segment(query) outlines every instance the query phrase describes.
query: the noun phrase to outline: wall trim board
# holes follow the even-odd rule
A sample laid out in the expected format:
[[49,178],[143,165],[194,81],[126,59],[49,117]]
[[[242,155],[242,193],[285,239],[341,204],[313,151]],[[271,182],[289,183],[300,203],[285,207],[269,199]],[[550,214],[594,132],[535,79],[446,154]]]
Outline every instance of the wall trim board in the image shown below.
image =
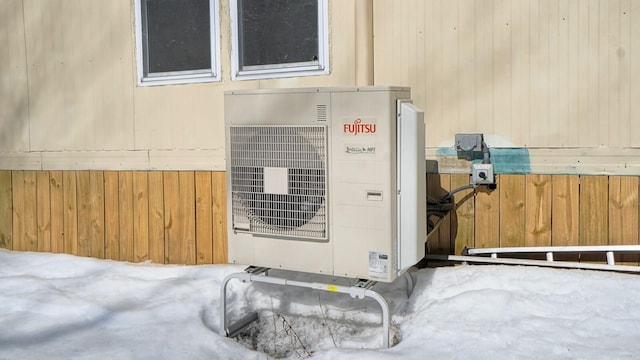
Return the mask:
[[133,150],[111,151],[54,151],[0,153],[0,170],[104,170],[125,171],[140,170],[144,171],[153,170],[224,170],[224,149],[167,150]]
[[[204,170],[223,171],[225,167],[225,156],[223,148],[213,149],[171,150],[73,151],[56,151],[0,153],[0,170],[163,170]],[[543,174],[590,175],[640,175],[640,148],[490,148],[492,161],[495,167],[496,174]],[[428,165],[426,170],[430,173],[470,173],[471,160],[459,158],[452,147],[426,148],[425,153]]]
[[[640,148],[490,148],[491,159],[494,164],[496,174],[538,174],[595,175],[640,175]],[[457,157],[454,147],[426,148],[427,171],[431,173],[470,173],[471,161]]]
[[42,157],[40,153],[34,152],[12,152],[8,153],[0,153],[0,170],[42,170]]

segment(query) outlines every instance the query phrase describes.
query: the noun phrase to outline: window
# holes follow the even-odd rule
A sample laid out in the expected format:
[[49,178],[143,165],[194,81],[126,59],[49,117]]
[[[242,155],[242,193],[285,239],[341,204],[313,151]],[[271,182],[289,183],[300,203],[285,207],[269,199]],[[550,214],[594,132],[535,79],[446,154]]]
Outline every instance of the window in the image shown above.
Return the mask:
[[232,36],[232,79],[256,79],[278,77],[329,74],[328,57],[328,0],[231,0]]
[[138,79],[140,85],[152,85],[215,81],[219,80],[218,11],[218,0],[135,0]]

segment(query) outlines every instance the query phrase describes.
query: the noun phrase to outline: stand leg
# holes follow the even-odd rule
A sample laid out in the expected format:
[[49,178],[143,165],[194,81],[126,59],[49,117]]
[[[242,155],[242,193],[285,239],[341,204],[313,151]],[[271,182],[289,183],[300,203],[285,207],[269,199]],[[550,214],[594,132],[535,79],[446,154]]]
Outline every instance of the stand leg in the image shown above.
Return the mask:
[[228,331],[226,307],[227,303],[226,298],[226,292],[227,286],[229,281],[233,279],[239,279],[243,282],[251,281],[251,275],[246,273],[234,273],[229,275],[224,279],[222,284],[220,288],[220,304],[221,308],[220,317],[220,335],[225,336],[229,336],[229,331]]

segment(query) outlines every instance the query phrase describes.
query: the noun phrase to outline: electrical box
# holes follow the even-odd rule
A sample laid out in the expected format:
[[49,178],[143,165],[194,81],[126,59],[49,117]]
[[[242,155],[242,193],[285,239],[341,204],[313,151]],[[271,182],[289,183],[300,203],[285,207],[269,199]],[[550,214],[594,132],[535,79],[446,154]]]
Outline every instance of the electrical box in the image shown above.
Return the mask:
[[455,134],[455,143],[457,151],[470,152],[481,152],[483,147],[482,143],[483,141],[483,134]]
[[472,165],[471,184],[481,185],[494,184],[495,180],[493,168],[493,164],[474,163]]

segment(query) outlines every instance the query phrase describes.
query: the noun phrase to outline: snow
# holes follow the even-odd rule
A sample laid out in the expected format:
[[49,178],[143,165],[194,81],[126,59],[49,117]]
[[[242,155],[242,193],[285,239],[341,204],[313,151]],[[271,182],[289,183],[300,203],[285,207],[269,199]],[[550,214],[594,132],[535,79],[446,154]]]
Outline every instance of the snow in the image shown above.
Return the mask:
[[[258,310],[259,320],[236,340],[218,335],[220,285],[225,276],[244,268],[232,265],[182,266],[125,263],[76,257],[61,254],[21,253],[0,249],[0,359],[262,359],[276,357],[326,359],[551,359],[640,358],[640,280],[637,275],[589,271],[525,267],[465,265],[418,270],[412,273],[416,285],[409,298],[406,278],[390,284],[378,284],[375,288],[389,301],[392,311],[393,335],[401,341],[391,349],[380,349],[382,338],[379,306],[374,301],[353,299],[343,294],[257,283],[245,284],[235,280],[230,281],[227,296],[229,300],[228,314],[233,319]],[[310,274],[286,274],[303,280],[314,279]],[[323,279],[340,283],[344,279]]]

